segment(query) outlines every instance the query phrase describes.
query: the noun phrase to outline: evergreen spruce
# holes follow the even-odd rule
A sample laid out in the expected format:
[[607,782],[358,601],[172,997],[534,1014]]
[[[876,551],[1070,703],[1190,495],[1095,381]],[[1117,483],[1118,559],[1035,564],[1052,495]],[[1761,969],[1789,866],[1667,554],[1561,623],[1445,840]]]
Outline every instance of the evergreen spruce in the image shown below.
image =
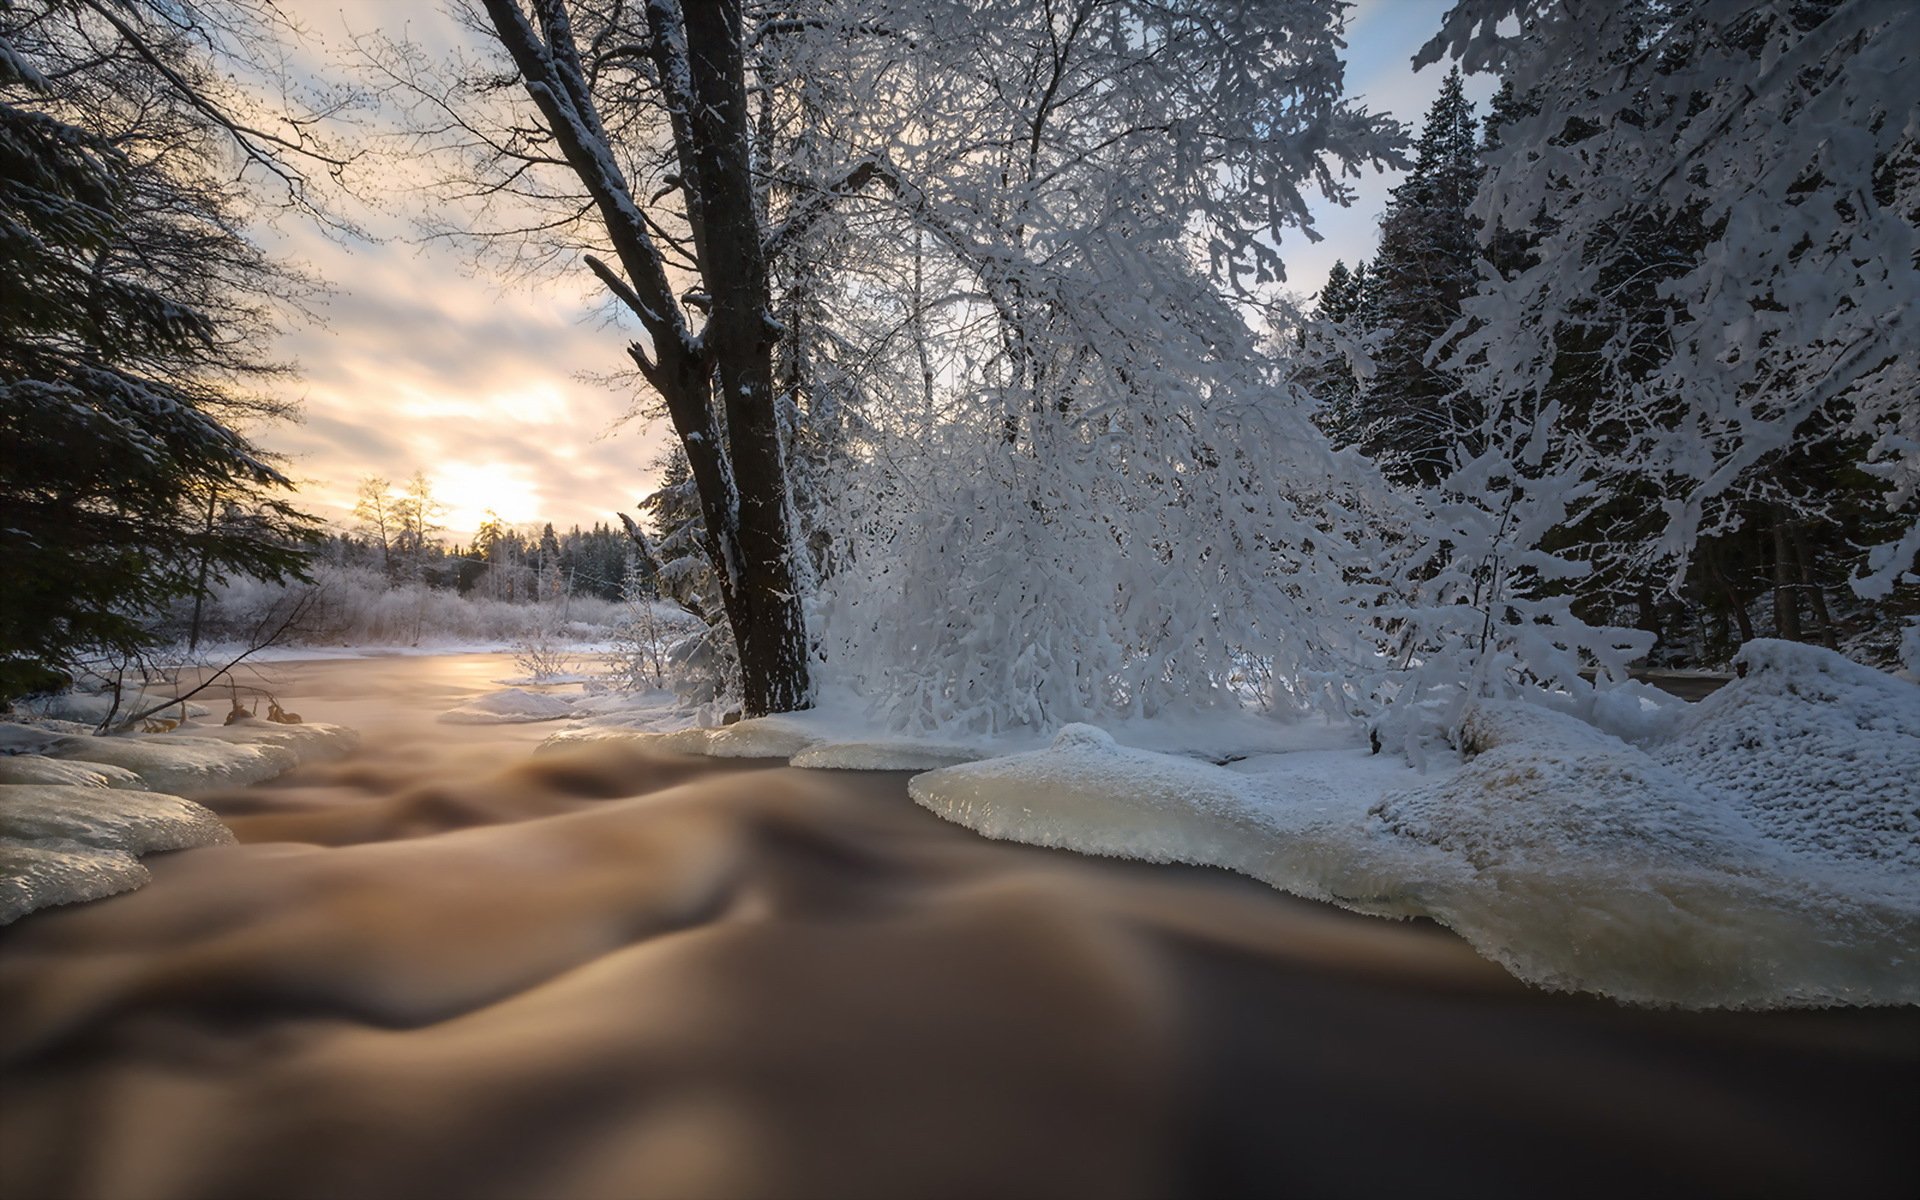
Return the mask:
[[[229,381],[250,371],[248,304],[225,269],[243,276],[270,269],[228,223],[227,195],[210,176],[196,175],[191,140],[165,157],[141,156],[138,124],[115,128],[110,94],[86,91],[86,72],[63,72],[51,83],[0,31],[0,511],[0,700],[47,683],[84,655],[136,653],[156,640],[148,619],[167,603],[236,572],[276,580],[300,574],[315,536],[313,522],[278,496],[291,485],[263,453],[217,415],[244,406]],[[137,105],[129,121],[161,121],[179,114]],[[180,253],[183,239],[200,243],[199,252]]]
[[1395,190],[1382,221],[1380,246],[1372,268],[1372,285],[1361,289],[1379,331],[1372,378],[1359,404],[1352,439],[1399,483],[1432,483],[1446,475],[1456,447],[1470,443],[1481,418],[1474,400],[1463,393],[1457,372],[1439,364],[1449,334],[1461,317],[1461,303],[1477,284],[1478,224],[1468,215],[1481,173],[1472,103],[1466,100],[1457,68],[1448,76],[1427,116],[1410,174]]

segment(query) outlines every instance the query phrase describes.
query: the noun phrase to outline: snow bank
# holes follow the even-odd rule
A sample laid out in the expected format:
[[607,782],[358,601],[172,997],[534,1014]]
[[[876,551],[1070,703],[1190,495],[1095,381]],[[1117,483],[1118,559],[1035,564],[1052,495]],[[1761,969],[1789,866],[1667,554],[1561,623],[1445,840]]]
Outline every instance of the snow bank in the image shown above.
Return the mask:
[[284,725],[262,721],[246,721],[227,726],[189,724],[169,733],[131,736],[65,736],[48,749],[49,756],[89,765],[104,764],[134,773],[152,791],[177,794],[248,785],[277,776],[306,760],[344,753],[358,743],[358,733],[345,727],[321,724]]
[[[19,784],[43,784],[144,790],[145,785],[138,775],[124,768],[101,763],[56,759],[35,753],[0,756],[0,785]],[[52,742],[47,742],[41,749],[51,748]]]
[[99,898],[140,887],[149,876],[136,857],[145,853],[232,842],[232,835],[209,810],[176,796],[106,787],[16,783],[0,785],[0,925],[39,908]]
[[568,698],[545,694],[529,692],[519,688],[508,688],[475,698],[442,714],[438,719],[445,723],[479,724],[528,723],[568,718],[574,715],[573,704]]
[[1266,755],[1227,767],[1124,747],[1086,726],[1068,727],[1049,749],[933,771],[909,783],[917,803],[990,836],[1093,853],[1229,867],[1288,891],[1380,915],[1431,915],[1520,977],[1545,988],[1601,992],[1630,1002],[1706,1007],[1920,1003],[1920,876],[1913,869],[1920,826],[1920,689],[1815,648],[1758,642],[1743,658],[1748,673],[1696,707],[1634,703],[1601,715],[1613,728],[1648,731],[1639,745],[1537,704],[1482,705],[1462,727],[1471,759],[1425,778],[1396,763],[1346,750]]
[[1920,687],[1817,647],[1773,640],[1750,642],[1735,659],[1746,676],[1685,710],[1645,744],[1654,758],[1679,770],[1705,794],[1741,813],[1773,840],[1811,858],[1920,870]]

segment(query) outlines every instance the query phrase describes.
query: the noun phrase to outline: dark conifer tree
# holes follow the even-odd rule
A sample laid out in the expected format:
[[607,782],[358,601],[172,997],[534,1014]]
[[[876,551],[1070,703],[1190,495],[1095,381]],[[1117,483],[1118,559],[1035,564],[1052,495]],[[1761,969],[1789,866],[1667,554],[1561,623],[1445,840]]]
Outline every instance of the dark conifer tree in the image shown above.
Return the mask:
[[1372,267],[1372,287],[1363,289],[1378,327],[1373,376],[1360,402],[1353,439],[1394,478],[1404,483],[1431,483],[1445,475],[1455,447],[1469,441],[1480,422],[1477,408],[1461,387],[1457,374],[1438,364],[1449,333],[1461,317],[1461,301],[1477,284],[1478,227],[1468,214],[1480,177],[1475,117],[1457,69],[1448,76],[1426,118],[1411,172],[1395,190],[1381,224],[1381,242]]
[[[314,523],[280,497],[290,482],[221,416],[247,406],[232,381],[263,370],[249,358],[259,328],[242,287],[271,277],[271,267],[234,229],[231,195],[197,150],[217,134],[151,81],[152,64],[127,49],[35,64],[35,56],[60,50],[55,17],[7,8],[0,24],[0,511],[0,699],[50,681],[64,665],[91,653],[132,654],[155,640],[149,618],[168,602],[234,573],[277,579],[299,574],[316,535]],[[164,64],[189,51],[184,40],[145,47]],[[164,131],[173,148],[160,156],[147,143]]]

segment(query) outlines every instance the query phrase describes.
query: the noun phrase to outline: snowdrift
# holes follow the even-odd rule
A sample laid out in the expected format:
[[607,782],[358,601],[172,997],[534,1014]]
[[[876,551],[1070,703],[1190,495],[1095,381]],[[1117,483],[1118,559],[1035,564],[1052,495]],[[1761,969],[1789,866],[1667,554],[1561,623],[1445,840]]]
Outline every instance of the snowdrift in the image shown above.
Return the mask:
[[1637,744],[1536,704],[1482,704],[1461,730],[1470,757],[1457,771],[1422,778],[1397,765],[1321,751],[1270,756],[1236,770],[1120,746],[1093,728],[1071,725],[1046,749],[917,775],[909,789],[922,806],[989,836],[1091,853],[1228,867],[1294,893],[1385,916],[1429,916],[1453,928],[1483,953],[1539,987],[1597,992],[1635,1003],[1705,1007],[1917,1003],[1920,991],[1920,688],[1816,648],[1761,641],[1740,656],[1745,677],[1663,722]]

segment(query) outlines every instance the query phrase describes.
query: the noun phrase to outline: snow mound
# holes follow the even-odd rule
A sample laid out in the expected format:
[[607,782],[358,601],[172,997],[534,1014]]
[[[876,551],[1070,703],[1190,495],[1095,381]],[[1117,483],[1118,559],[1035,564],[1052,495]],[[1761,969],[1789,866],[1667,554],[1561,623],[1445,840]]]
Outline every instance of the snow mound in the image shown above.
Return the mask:
[[1479,706],[1465,725],[1468,744],[1481,750],[1452,778],[1385,797],[1371,808],[1365,838],[1406,841],[1441,853],[1456,869],[1415,874],[1403,883],[1423,910],[1524,980],[1556,990],[1594,991],[1636,1003],[1693,1007],[1761,1007],[1831,1003],[1888,1004],[1920,1001],[1920,977],[1906,966],[1920,950],[1920,897],[1891,874],[1875,878],[1802,861],[1681,764],[1669,766],[1638,748],[1559,713],[1524,704]]
[[882,738],[873,740],[823,741],[807,746],[792,756],[791,766],[815,769],[889,771],[926,771],[976,761],[986,756],[984,751],[959,743],[909,738]]
[[1920,687],[1821,648],[1776,640],[1750,642],[1735,659],[1746,674],[1683,712],[1645,744],[1653,758],[1680,771],[1707,796],[1745,816],[1769,838],[1809,858],[1861,864],[1883,864],[1920,872]]
[[139,887],[149,876],[136,857],[145,853],[232,842],[232,835],[209,810],[176,796],[92,786],[0,784],[0,925],[40,908],[98,898]]
[[807,717],[788,714],[777,714],[764,717],[744,719],[731,725],[709,730],[709,737],[702,752],[715,757],[732,758],[772,758],[789,759],[802,750],[821,740],[821,734],[813,729]]
[[909,780],[909,794],[922,807],[992,838],[1146,861],[1243,866],[1248,848],[1269,841],[1273,830],[1247,798],[1246,778],[1204,762],[1119,746],[1110,735],[1089,725],[1069,725],[1062,729],[1048,748],[929,772]]
[[573,705],[567,698],[530,692],[518,688],[508,688],[475,698],[442,714],[439,721],[460,724],[499,724],[536,722],[563,719],[573,715]]
[[121,767],[72,759],[56,759],[37,754],[20,754],[0,757],[0,785],[19,784],[44,784],[144,790],[144,784],[138,775]]
[[283,725],[252,720],[229,726],[188,725],[169,733],[149,735],[63,737],[49,750],[51,756],[92,766],[102,763],[134,773],[151,791],[176,794],[250,785],[277,776],[309,759],[343,753],[357,743],[357,733],[345,727],[320,724]]
[[1454,776],[1433,785],[1392,795],[1373,806],[1369,814],[1384,832],[1455,854],[1476,869],[1527,864],[1550,867],[1595,860],[1613,868],[1659,861],[1703,865],[1748,861],[1771,853],[1751,824],[1724,805],[1711,801],[1679,775],[1626,743],[1569,716],[1527,703],[1477,705],[1463,724],[1464,741],[1479,753]]

